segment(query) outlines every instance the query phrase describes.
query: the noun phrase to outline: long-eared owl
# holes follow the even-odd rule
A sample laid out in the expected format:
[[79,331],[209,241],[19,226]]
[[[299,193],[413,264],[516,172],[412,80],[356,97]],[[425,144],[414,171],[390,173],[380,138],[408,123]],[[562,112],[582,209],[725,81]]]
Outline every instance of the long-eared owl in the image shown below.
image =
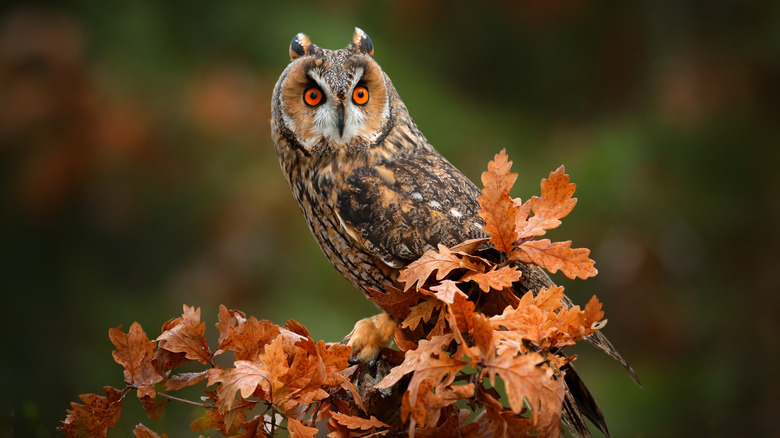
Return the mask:
[[[370,297],[388,285],[397,285],[398,270],[439,244],[450,247],[465,240],[484,237],[478,202],[480,191],[472,182],[435,150],[418,128],[389,78],[373,58],[373,43],[363,31],[356,28],[351,43],[345,49],[329,50],[318,47],[304,34],[295,35],[289,48],[291,61],[276,83],[272,100],[272,135],[283,172],[317,242],[334,267],[356,287]],[[602,414],[572,368],[565,376],[580,410],[606,432]],[[550,278],[534,266],[522,266],[522,292],[552,285]],[[598,332],[590,341],[626,365],[609,342]]]

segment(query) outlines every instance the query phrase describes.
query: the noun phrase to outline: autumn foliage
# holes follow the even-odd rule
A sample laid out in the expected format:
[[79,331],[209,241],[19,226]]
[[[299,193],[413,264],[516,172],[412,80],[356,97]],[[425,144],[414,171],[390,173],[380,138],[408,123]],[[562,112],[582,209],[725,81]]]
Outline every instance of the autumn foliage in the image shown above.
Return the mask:
[[[541,182],[541,194],[523,202],[508,195],[517,175],[510,172],[511,163],[503,151],[495,156],[482,176],[484,188],[479,204],[489,238],[464,242],[450,249],[441,245],[402,270],[398,284],[373,299],[399,322],[395,337],[396,351],[385,347],[373,363],[353,363],[350,346],[314,340],[305,327],[291,319],[284,327],[220,306],[217,324],[219,336],[211,350],[198,309],[184,305],[184,314],[165,323],[158,338],[151,340],[138,323],[109,330],[114,360],[124,368],[124,388],[103,387],[105,395],[87,394],[80,396],[82,403],[72,403],[60,431],[66,436],[104,437],[117,422],[123,405],[133,393],[151,419],[157,420],[172,400],[203,406],[202,416],[191,424],[192,431],[235,437],[273,436],[284,428],[291,437],[313,437],[320,431],[330,437],[381,436],[456,437],[559,436],[562,406],[566,390],[563,379],[567,364],[576,358],[564,355],[560,350],[598,331],[605,323],[600,302],[594,297],[583,307],[565,305],[562,287],[555,286],[516,296],[516,285],[522,274],[517,262],[536,266],[574,278],[589,278],[597,273],[587,249],[572,249],[570,243],[538,238],[559,225],[575,204],[574,189],[562,166]],[[183,400],[170,393],[206,381],[201,400]],[[139,423],[134,432],[137,437],[162,437]],[[200,364],[200,372],[177,372],[184,363]],[[230,366],[216,365],[215,357],[231,352]]]

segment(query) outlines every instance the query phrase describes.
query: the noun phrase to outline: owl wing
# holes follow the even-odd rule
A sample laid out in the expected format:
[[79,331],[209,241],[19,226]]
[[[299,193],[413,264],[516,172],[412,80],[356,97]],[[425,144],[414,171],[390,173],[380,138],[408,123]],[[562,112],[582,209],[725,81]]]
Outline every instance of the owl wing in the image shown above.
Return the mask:
[[335,194],[336,215],[347,234],[366,250],[389,266],[398,269],[419,258],[428,249],[435,248],[440,244],[451,246],[468,239],[484,237],[477,199],[481,192],[469,179],[435,151],[423,153],[418,153],[355,168],[346,177],[343,186]]

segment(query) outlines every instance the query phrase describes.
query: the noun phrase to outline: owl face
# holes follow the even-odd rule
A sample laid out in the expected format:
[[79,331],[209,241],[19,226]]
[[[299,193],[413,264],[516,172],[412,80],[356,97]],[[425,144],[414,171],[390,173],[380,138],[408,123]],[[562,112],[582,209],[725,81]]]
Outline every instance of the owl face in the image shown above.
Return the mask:
[[376,142],[388,128],[390,120],[390,86],[387,78],[379,66],[372,58],[373,48],[371,41],[363,31],[356,28],[352,43],[346,49],[336,50],[322,49],[311,43],[307,35],[299,34],[293,38],[290,48],[291,63],[279,79],[274,90],[274,117],[277,129],[282,128],[308,153],[321,154],[333,154],[356,148],[365,148]]

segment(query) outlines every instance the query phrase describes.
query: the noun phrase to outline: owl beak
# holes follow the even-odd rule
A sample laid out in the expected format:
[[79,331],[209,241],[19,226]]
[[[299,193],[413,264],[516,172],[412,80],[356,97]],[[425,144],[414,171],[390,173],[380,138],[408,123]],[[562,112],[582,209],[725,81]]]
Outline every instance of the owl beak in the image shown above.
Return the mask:
[[345,112],[344,105],[342,104],[337,106],[337,117],[336,124],[339,134],[340,137],[343,137],[343,134],[345,126]]

